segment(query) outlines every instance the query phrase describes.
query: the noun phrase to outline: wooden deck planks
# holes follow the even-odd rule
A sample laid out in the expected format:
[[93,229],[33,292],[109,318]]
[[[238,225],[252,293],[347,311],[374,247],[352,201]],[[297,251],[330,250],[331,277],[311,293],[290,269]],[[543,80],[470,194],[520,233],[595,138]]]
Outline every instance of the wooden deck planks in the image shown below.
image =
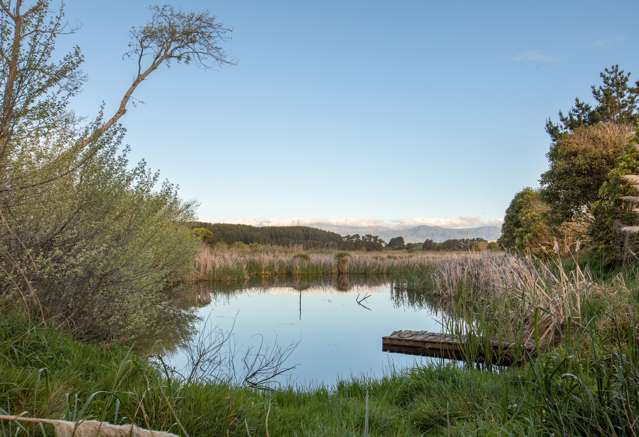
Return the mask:
[[[457,360],[463,360],[467,358],[465,342],[454,336],[444,334],[421,331],[400,330],[382,338],[382,350],[387,352],[426,356]],[[476,362],[488,362],[500,365],[511,365],[521,361],[516,355],[521,355],[521,349],[514,344],[492,340],[489,345],[491,357],[485,357],[485,351],[476,354]],[[526,350],[531,355],[534,351],[534,347],[526,344]]]

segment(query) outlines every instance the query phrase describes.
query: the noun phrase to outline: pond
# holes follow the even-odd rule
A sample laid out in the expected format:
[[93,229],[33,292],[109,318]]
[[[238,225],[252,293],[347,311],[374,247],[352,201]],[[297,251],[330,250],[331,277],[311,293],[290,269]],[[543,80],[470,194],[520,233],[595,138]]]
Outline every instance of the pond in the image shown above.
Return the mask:
[[[273,379],[278,386],[315,387],[319,385],[332,386],[340,380],[355,377],[377,378],[435,360],[428,358],[382,352],[382,337],[400,329],[421,330],[440,332],[443,313],[418,296],[400,291],[385,279],[356,284],[326,282],[320,283],[283,282],[224,286],[206,283],[195,284],[184,297],[182,305],[191,308],[197,316],[193,336],[201,342],[227,340],[223,353],[234,355],[232,366],[235,371],[241,371],[247,351],[254,354],[258,351],[267,356],[276,345],[278,353],[286,355],[286,361],[281,368],[295,367]],[[179,369],[187,366],[189,354],[186,348],[178,348],[164,357],[169,364]]]

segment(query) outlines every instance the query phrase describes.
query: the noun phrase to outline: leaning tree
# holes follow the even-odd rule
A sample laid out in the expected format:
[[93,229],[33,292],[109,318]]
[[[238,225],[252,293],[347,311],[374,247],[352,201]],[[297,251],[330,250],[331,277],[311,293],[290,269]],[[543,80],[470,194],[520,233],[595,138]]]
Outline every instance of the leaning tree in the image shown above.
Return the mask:
[[151,7],[152,17],[146,25],[132,29],[126,57],[132,60],[134,72],[130,85],[122,94],[116,110],[111,114],[105,114],[102,106],[91,123],[82,126],[70,109],[70,99],[80,91],[85,78],[79,70],[84,58],[78,46],[60,57],[55,51],[56,43],[60,37],[72,32],[65,23],[63,4],[54,12],[50,0],[0,0],[0,148],[0,193],[4,194],[41,186],[72,171],[92,157],[100,147],[100,139],[111,129],[116,128],[140,85],[162,66],[174,63],[208,65],[212,63],[227,64],[231,62],[220,45],[230,35],[230,30],[207,12],[181,12],[170,6]]

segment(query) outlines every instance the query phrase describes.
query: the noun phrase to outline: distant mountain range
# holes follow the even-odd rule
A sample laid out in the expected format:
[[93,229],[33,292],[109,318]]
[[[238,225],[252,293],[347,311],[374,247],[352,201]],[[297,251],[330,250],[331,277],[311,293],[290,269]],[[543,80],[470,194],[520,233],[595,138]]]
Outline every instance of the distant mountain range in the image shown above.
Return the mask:
[[497,225],[489,225],[467,228],[451,228],[436,226],[425,225],[409,226],[364,226],[342,225],[323,223],[309,223],[308,226],[328,231],[334,232],[343,236],[351,234],[371,234],[379,236],[387,242],[393,237],[402,236],[407,243],[415,243],[424,241],[430,239],[436,242],[440,242],[452,239],[475,238],[482,238],[489,241],[497,240],[501,234],[501,226]]

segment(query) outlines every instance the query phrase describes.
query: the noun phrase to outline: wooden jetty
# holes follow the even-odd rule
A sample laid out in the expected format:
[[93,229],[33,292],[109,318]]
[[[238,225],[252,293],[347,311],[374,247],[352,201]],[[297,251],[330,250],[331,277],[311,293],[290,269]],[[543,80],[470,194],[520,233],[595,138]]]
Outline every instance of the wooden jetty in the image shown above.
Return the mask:
[[[400,330],[382,338],[382,350],[388,352],[435,357],[458,360],[468,359],[468,347],[463,339],[451,335],[422,331]],[[490,340],[489,348],[482,345],[474,356],[476,362],[508,366],[518,363],[534,353],[534,346],[527,344],[524,351],[517,344]],[[490,356],[485,356],[487,348]]]

